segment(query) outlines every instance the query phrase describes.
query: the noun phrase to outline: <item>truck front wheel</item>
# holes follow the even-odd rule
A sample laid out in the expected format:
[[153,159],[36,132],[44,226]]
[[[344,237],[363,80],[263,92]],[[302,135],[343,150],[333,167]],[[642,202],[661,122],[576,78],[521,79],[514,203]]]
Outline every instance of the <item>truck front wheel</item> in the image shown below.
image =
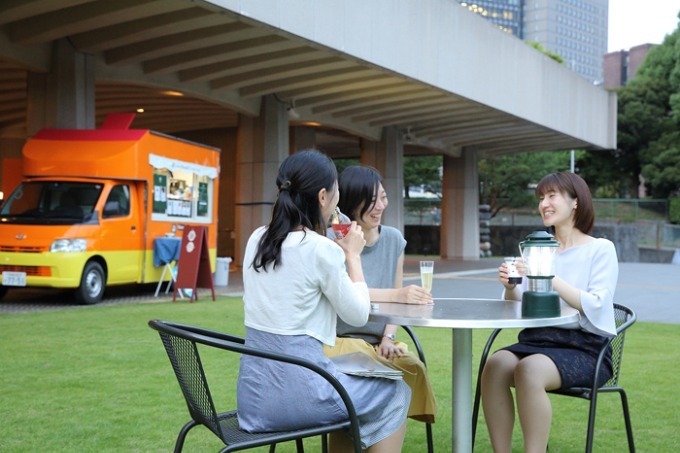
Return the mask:
[[102,266],[96,262],[92,261],[87,263],[84,269],[79,287],[76,291],[76,299],[82,304],[97,304],[102,298],[104,293],[106,281],[106,277]]

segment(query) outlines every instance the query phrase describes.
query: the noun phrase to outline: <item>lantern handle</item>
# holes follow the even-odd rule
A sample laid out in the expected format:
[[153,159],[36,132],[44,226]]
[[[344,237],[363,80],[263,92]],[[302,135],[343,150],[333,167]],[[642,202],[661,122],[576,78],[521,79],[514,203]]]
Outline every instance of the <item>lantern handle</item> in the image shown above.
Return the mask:
[[527,243],[526,242],[526,240],[524,241],[519,242],[518,247],[520,254],[520,255],[525,262],[526,264],[526,261],[524,255],[524,251],[523,244]]

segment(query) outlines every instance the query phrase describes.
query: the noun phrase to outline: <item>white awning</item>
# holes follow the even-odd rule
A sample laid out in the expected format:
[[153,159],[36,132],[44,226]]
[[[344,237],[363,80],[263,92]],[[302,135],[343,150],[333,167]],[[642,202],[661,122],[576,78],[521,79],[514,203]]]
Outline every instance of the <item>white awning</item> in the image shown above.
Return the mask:
[[217,168],[200,165],[168,158],[152,154],[149,154],[149,162],[154,168],[163,169],[167,169],[173,172],[177,170],[192,172],[200,176],[206,176],[212,179],[216,178],[218,174]]

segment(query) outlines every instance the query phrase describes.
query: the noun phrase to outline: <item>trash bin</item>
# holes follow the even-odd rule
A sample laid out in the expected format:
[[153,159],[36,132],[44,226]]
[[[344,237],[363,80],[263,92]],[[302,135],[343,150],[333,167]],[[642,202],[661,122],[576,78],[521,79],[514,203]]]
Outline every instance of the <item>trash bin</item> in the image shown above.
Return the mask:
[[673,256],[672,260],[672,264],[680,265],[680,249],[676,249]]
[[214,275],[214,282],[215,286],[228,286],[229,278],[229,270],[230,264],[232,260],[230,257],[217,257],[216,260],[216,269]]

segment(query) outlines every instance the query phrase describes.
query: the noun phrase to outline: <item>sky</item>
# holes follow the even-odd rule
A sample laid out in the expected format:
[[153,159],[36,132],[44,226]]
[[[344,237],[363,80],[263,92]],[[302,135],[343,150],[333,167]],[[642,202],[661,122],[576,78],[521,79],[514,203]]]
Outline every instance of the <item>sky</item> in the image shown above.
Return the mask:
[[680,10],[680,0],[609,0],[608,41],[608,52],[626,50],[637,45],[647,43],[660,44],[663,40],[665,35],[671,33],[676,29],[678,21],[677,15]]

